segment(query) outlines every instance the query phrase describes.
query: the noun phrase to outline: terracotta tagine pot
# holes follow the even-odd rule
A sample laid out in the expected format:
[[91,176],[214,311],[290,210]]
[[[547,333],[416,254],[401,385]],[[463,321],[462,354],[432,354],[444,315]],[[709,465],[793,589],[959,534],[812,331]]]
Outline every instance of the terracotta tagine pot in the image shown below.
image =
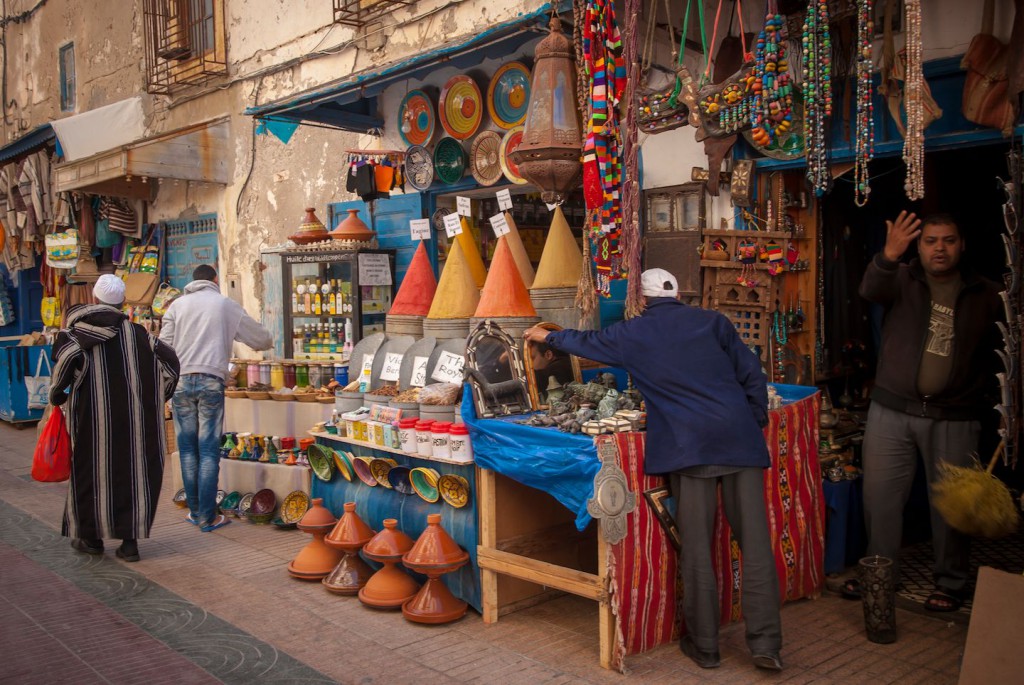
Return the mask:
[[384,519],[384,528],[363,547],[363,553],[368,559],[382,563],[383,567],[375,573],[358,593],[359,599],[368,606],[380,609],[398,609],[419,591],[419,584],[398,566],[404,556],[413,546],[413,541],[408,535],[397,529],[397,519]]
[[330,237],[336,240],[359,242],[366,242],[374,239],[376,235],[358,216],[360,210],[354,209],[348,209],[349,216],[339,223],[337,227],[329,233]]
[[411,570],[428,576],[428,580],[417,594],[402,606],[402,612],[406,619],[417,623],[438,624],[452,622],[462,617],[467,609],[467,603],[454,597],[450,591],[440,579],[441,575],[455,571],[469,561],[469,557],[440,525],[441,514],[429,514],[427,518],[428,524],[412,548],[403,557],[403,564]]
[[305,208],[306,215],[304,219],[296,233],[287,238],[297,244],[302,245],[329,239],[330,235],[327,231],[323,223],[317,218],[314,208]]
[[322,582],[326,589],[337,594],[354,595],[366,584],[374,571],[359,557],[358,551],[374,536],[374,531],[357,515],[355,502],[346,502],[344,506],[344,513],[324,541],[329,547],[342,550],[343,556],[329,575],[323,578]]
[[322,498],[314,498],[312,505],[296,526],[302,531],[312,533],[314,539],[302,549],[293,561],[288,564],[288,572],[293,577],[305,580],[320,580],[329,574],[338,563],[342,555],[341,550],[331,548],[324,543],[324,539],[336,523],[335,517],[324,507]]

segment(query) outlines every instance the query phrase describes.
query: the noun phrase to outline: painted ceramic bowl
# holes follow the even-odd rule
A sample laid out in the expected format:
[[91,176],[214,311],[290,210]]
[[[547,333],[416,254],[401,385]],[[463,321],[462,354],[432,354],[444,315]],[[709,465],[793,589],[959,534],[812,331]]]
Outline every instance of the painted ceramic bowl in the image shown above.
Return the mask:
[[237,516],[237,510],[238,504],[241,498],[241,493],[234,491],[224,497],[219,506],[221,513]]
[[328,447],[315,443],[308,446],[306,450],[306,455],[310,466],[316,476],[321,480],[325,482],[329,482],[333,476],[334,466],[334,462],[333,451]]
[[187,508],[187,501],[186,492],[184,488],[182,488],[177,491],[173,497],[172,501],[180,508]]
[[444,474],[438,481],[438,489],[443,500],[450,505],[456,508],[462,508],[469,502],[469,486],[468,482],[464,477],[454,474]]
[[370,463],[373,459],[371,457],[359,456],[354,459],[352,463],[355,475],[365,484],[371,487],[375,487],[379,484],[374,477],[370,469]]
[[258,524],[265,524],[271,522],[275,515],[275,511],[269,511],[271,512],[255,514],[250,512],[247,518],[251,523]]
[[265,488],[255,493],[252,499],[248,514],[250,518],[254,515],[272,514],[275,511],[277,502],[275,493],[270,488]]
[[332,450],[334,463],[338,471],[346,480],[351,482],[352,478],[352,465],[347,456],[344,452],[337,450]]
[[227,492],[223,490],[217,490],[215,502],[218,507],[219,507],[221,503],[227,495]]
[[409,479],[412,487],[416,494],[426,501],[432,503],[437,502],[440,497],[438,486],[439,474],[435,469],[427,467],[418,467],[410,470]]
[[280,508],[280,517],[285,524],[295,524],[303,517],[310,506],[310,499],[308,494],[301,490],[297,490],[288,494],[284,499]]
[[409,475],[410,471],[409,467],[396,465],[392,467],[387,474],[387,478],[388,482],[393,489],[403,495],[414,495],[414,490],[411,484]]
[[391,490],[392,486],[388,479],[388,473],[397,463],[394,459],[386,458],[373,458],[369,465],[371,474],[378,484]]
[[270,522],[277,527],[283,529],[293,529],[297,528],[296,523],[289,523],[285,521],[280,516],[275,517]]
[[251,492],[245,494],[240,498],[237,511],[239,517],[247,517],[250,511],[253,497],[256,494]]

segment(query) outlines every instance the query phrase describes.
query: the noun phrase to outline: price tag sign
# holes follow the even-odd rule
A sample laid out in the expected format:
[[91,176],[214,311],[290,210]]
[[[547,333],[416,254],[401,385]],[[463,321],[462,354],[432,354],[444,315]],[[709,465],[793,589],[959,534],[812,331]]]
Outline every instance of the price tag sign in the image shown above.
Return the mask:
[[545,203],[549,212],[553,212],[558,206],[557,204],[553,204]]
[[403,355],[395,353],[387,353],[385,357],[383,368],[380,375],[380,380],[387,381],[398,381]]
[[432,379],[442,382],[461,384],[463,381],[463,373],[464,357],[446,351],[441,354],[431,375]]
[[504,211],[512,208],[512,202],[510,190],[506,188],[498,191],[496,194],[499,210]]
[[462,233],[462,228],[460,219],[458,214],[449,214],[444,217],[444,222],[446,233],[449,238],[453,238]]
[[412,219],[410,222],[411,240],[430,240],[431,236],[429,219]]
[[368,354],[364,354],[362,362],[361,375],[363,377],[368,377],[372,372],[372,368],[374,359],[374,355]]
[[417,387],[423,387],[426,383],[426,372],[428,361],[428,357],[422,356],[414,356],[413,371],[410,385]]
[[457,213],[458,215],[470,217],[472,215],[471,208],[471,202],[470,198],[462,196],[457,196]]
[[360,253],[358,257],[359,277],[359,284],[363,286],[392,285],[392,276],[389,255],[373,253]]
[[490,218],[490,222],[495,234],[498,238],[510,232],[510,228],[504,214],[500,213]]

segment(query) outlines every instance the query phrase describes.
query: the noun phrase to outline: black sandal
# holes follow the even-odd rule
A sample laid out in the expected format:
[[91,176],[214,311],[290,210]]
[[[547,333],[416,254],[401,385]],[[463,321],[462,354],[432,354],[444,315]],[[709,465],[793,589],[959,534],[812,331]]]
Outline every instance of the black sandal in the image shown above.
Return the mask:
[[861,591],[859,579],[854,578],[849,578],[843,582],[840,593],[843,598],[853,600],[857,600],[861,599]]
[[948,592],[940,590],[936,590],[928,596],[924,604],[924,609],[934,612],[953,612],[957,611],[961,608],[963,603],[960,598]]

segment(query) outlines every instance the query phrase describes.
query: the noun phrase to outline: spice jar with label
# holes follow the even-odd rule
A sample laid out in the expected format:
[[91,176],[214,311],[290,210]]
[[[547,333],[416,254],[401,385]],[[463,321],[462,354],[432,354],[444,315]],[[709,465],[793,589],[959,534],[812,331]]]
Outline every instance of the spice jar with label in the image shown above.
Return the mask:
[[431,427],[434,422],[430,420],[422,420],[417,422],[415,427],[417,448],[418,455],[422,457],[431,457],[433,453]]
[[250,387],[260,384],[259,362],[251,361],[247,363],[246,368],[247,386]]
[[276,361],[270,365],[270,384],[272,388],[276,390],[285,387],[284,368],[283,363]]
[[271,386],[271,362],[267,361],[259,362],[259,382],[266,386]]
[[446,459],[450,459],[449,438],[449,432],[452,424],[449,422],[439,422],[435,421],[431,427],[432,455],[433,458]]
[[295,367],[296,377],[296,386],[301,387],[305,387],[309,386],[309,365],[305,362],[297,362]]
[[296,383],[296,375],[295,364],[292,362],[284,362],[283,365],[284,387],[294,388]]
[[413,418],[400,419],[398,429],[400,444],[400,449],[407,454],[418,454],[418,449],[416,441],[416,425],[419,419]]
[[450,458],[455,461],[469,463],[473,461],[473,452],[468,430],[465,424],[458,423],[452,425],[449,434],[449,446]]

